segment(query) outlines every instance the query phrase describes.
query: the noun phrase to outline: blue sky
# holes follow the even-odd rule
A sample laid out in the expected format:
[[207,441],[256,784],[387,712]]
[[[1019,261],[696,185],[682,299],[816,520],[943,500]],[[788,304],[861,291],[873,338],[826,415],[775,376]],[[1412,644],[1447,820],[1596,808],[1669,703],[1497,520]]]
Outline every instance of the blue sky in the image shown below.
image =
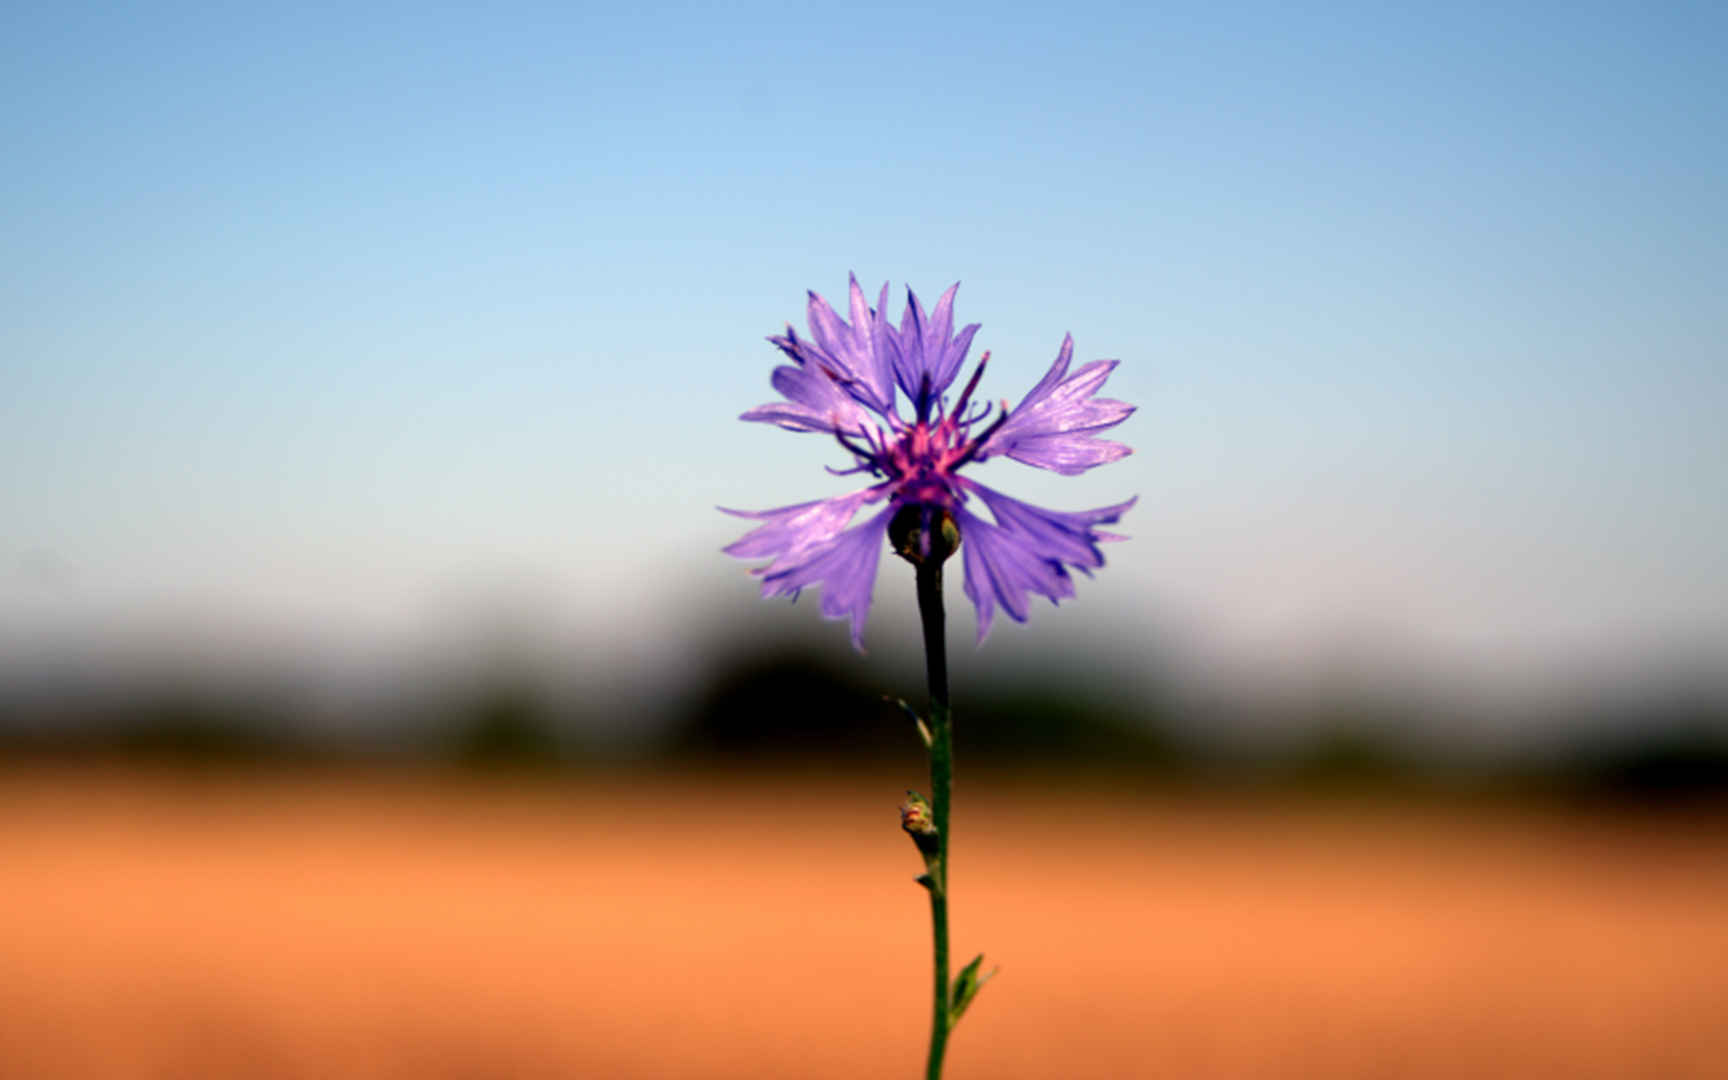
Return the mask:
[[766,334],[802,317],[803,289],[839,296],[849,271],[932,295],[959,279],[961,319],[983,322],[993,396],[1018,399],[1072,330],[1080,358],[1121,357],[1111,391],[1141,408],[1122,430],[1137,456],[1074,481],[991,464],[993,485],[1075,509],[1141,495],[1106,576],[1060,613],[1039,610],[1026,634],[1177,627],[1208,664],[1299,667],[1340,641],[1469,677],[1653,659],[1680,648],[1728,658],[1728,303],[1728,17],[1718,5],[1455,5],[1416,13],[1365,5],[811,7],[746,5],[440,7],[413,4],[324,7],[11,5],[0,17],[0,238],[0,642],[22,643],[180,618],[222,637],[230,624],[376,643],[409,638],[479,594],[516,591],[613,649],[653,651],[695,596],[754,602],[739,567],[715,553],[738,529],[710,507],[780,505],[837,491],[819,440],[736,424],[736,413],[769,398]]

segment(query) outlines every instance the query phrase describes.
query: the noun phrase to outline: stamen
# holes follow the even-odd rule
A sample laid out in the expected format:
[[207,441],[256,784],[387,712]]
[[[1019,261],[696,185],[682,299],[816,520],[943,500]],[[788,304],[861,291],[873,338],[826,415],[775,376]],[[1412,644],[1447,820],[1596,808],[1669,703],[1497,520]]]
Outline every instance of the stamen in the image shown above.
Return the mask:
[[[841,446],[871,468],[875,468],[878,464],[878,455],[858,447],[847,440],[846,435],[836,429],[834,433],[837,440]],[[864,437],[868,438],[868,432],[866,428]]]
[[981,448],[1007,421],[1010,415],[1008,402],[1004,399],[1000,404],[1001,411],[995,420],[980,435],[969,442],[962,454],[947,468],[955,469],[973,460]]
[[981,356],[978,364],[970,379],[956,403],[952,414],[958,416],[963,415],[970,398],[984,371],[991,354],[989,350],[985,350]]
[[923,422],[928,419],[932,387],[931,379],[927,370],[921,377],[920,385],[915,407],[916,414],[918,421]]
[[961,418],[956,425],[961,428],[967,428],[989,414],[994,405],[985,403],[977,407],[975,412],[970,416]]
[[888,451],[886,435],[873,428],[861,428],[865,440],[873,452],[872,456],[878,459],[885,457]]

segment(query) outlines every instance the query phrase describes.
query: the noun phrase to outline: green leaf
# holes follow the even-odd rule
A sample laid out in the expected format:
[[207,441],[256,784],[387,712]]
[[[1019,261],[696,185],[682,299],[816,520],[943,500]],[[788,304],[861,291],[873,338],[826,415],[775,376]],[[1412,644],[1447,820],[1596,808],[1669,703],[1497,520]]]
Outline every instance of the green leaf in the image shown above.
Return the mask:
[[996,975],[1000,970],[998,966],[980,977],[979,972],[984,956],[979,954],[963,968],[954,980],[949,1019],[950,1029],[956,1023],[983,985]]
[[884,700],[896,705],[912,719],[927,751],[933,748],[933,735],[925,722],[911,706],[902,699],[885,697]]

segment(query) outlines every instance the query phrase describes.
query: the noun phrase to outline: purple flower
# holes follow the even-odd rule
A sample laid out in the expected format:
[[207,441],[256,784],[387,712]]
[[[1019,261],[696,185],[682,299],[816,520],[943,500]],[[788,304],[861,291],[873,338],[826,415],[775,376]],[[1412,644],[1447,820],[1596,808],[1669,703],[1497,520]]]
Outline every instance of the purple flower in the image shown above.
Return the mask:
[[[771,382],[786,400],[749,410],[740,419],[775,423],[792,431],[829,433],[854,458],[854,466],[834,474],[869,474],[876,482],[845,495],[758,512],[725,511],[763,523],[724,551],[733,556],[771,560],[757,569],[764,596],[791,595],[820,584],[824,616],[850,619],[853,644],[860,648],[884,538],[894,513],[907,505],[951,513],[960,528],[966,593],[977,609],[979,642],[987,635],[998,605],[1017,621],[1025,621],[1032,593],[1056,602],[1075,593],[1068,567],[1087,573],[1105,563],[1098,542],[1122,538],[1096,528],[1116,521],[1136,500],[1076,513],[1047,510],[1011,498],[960,474],[961,467],[999,455],[1069,476],[1126,456],[1131,448],[1097,436],[1134,412],[1122,402],[1094,397],[1118,361],[1096,361],[1069,372],[1074,342],[1067,335],[1047,375],[1013,408],[973,404],[972,396],[990,356],[986,351],[951,407],[946,393],[960,372],[978,325],[953,333],[954,285],[928,314],[912,291],[898,329],[886,320],[887,284],[872,308],[853,277],[850,284],[850,323],[812,291],[808,301],[809,340],[792,329],[768,339],[792,362],[774,370]],[[848,529],[859,509],[885,500],[888,506]],[[973,495],[990,512],[990,521],[966,508]],[[912,419],[899,415],[897,390],[910,404]]]

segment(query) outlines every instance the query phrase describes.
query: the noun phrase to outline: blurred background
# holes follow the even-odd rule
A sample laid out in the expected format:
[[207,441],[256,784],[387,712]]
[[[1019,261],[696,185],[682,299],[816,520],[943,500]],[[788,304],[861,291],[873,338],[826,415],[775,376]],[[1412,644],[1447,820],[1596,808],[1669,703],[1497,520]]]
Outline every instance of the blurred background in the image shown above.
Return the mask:
[[1120,358],[1106,392],[1140,408],[1117,432],[1135,456],[1075,479],[993,461],[979,477],[1029,502],[1075,510],[1140,496],[1101,575],[973,648],[971,605],[948,583],[961,776],[958,934],[1005,963],[955,1043],[953,1076],[1158,1075],[1701,1075],[1722,1056],[1728,841],[1728,211],[1724,13],[1714,5],[1464,4],[1418,13],[1352,4],[815,9],[764,4],[242,7],[15,5],[0,13],[0,236],[0,895],[0,1073],[22,1075],[872,1076],[916,1071],[924,1022],[922,897],[892,809],[923,763],[894,698],[923,699],[911,575],[885,559],[861,657],[813,602],[768,602],[723,547],[747,527],[714,509],[774,507],[847,491],[832,442],[735,420],[772,396],[769,334],[803,322],[804,289],[842,300],[848,272],[932,299],[952,282],[993,363],[981,394],[1018,401],[1072,331],[1078,360]]

